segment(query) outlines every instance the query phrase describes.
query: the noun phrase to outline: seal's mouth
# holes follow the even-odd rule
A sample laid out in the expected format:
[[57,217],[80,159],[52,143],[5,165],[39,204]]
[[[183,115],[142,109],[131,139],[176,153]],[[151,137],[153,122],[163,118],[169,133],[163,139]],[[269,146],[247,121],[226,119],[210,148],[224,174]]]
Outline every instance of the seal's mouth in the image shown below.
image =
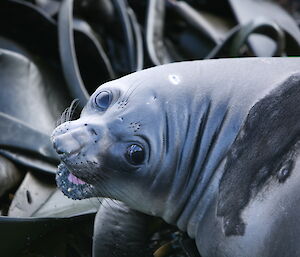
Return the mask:
[[87,183],[78,178],[74,175],[71,173],[70,173],[68,177],[68,181],[71,182],[76,185],[83,185]]
[[89,184],[78,178],[69,171],[67,167],[64,163],[62,163],[58,166],[58,170],[56,174],[56,182],[58,187],[67,197],[72,199],[77,200],[93,197],[93,185]]

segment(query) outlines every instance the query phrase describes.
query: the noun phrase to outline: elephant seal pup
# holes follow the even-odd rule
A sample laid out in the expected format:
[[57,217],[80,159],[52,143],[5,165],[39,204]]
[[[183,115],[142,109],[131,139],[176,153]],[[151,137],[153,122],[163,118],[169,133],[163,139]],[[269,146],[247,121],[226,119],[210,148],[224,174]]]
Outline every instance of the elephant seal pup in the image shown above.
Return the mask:
[[195,239],[200,253],[203,257],[251,257],[300,256],[300,245],[296,239],[300,237],[300,181],[298,151],[300,103],[300,60],[296,58],[251,58],[246,59],[226,59],[175,63],[147,69],[104,84],[96,90],[83,110],[79,119],[67,122],[57,127],[52,136],[53,143],[62,161],[57,174],[57,184],[65,195],[74,199],[81,199],[93,196],[110,197],[124,202],[133,209],[152,215],[162,217],[166,222],[176,225]]

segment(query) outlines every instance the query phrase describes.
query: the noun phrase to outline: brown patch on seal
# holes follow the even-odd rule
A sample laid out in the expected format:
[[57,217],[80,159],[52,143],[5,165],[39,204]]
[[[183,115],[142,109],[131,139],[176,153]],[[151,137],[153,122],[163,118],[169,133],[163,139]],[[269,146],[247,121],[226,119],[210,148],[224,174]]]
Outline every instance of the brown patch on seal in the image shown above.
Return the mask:
[[300,106],[299,102],[300,96],[300,75],[296,74],[288,78],[284,83],[274,90],[267,96],[255,104],[251,109],[244,125],[228,154],[225,167],[225,171],[220,183],[217,210],[217,216],[223,217],[223,227],[225,235],[243,235],[245,230],[245,225],[240,216],[241,212],[247,205],[252,197],[256,195],[264,185],[269,178],[274,177],[281,183],[285,181],[291,173],[294,167],[294,161],[299,147],[298,143],[300,134]]

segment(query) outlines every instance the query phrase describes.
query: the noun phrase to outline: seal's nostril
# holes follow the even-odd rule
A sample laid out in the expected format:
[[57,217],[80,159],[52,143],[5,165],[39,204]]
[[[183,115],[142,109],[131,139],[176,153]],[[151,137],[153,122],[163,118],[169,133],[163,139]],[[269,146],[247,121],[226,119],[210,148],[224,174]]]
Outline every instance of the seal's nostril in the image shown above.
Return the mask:
[[53,146],[57,153],[60,154],[64,154],[63,150],[62,152],[61,149],[59,149],[57,142],[57,140],[53,139]]
[[92,134],[97,135],[98,135],[95,129],[91,128],[90,131]]
[[58,149],[56,150],[58,154],[64,154],[64,152]]
[[55,150],[57,149],[57,146],[55,138],[51,138],[52,140],[52,144]]

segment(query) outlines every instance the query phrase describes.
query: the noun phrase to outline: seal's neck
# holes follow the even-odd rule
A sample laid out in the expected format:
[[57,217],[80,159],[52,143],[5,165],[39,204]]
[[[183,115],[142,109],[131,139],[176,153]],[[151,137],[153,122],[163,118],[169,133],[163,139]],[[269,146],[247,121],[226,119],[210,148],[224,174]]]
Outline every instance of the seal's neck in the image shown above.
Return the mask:
[[[164,213],[161,215],[168,223],[175,224],[183,231],[187,231],[191,237],[194,237],[197,225],[201,219],[214,196],[218,191],[219,180],[222,176],[224,159],[228,150],[234,141],[240,129],[242,123],[242,119],[237,112],[230,112],[228,101],[225,100],[212,103],[211,101],[202,99],[201,103],[194,103],[197,105],[199,112],[190,111],[191,115],[185,115],[186,119],[181,119],[181,122],[170,127],[175,128],[182,132],[180,137],[176,137],[175,132],[169,132],[170,137],[169,142],[173,142],[172,149],[177,149],[173,153],[175,156],[169,159],[173,160],[172,174],[170,178],[169,189],[164,208]],[[172,165],[169,163],[165,170]],[[191,108],[195,108],[191,103]]]
[[[178,214],[177,218],[173,221],[168,222],[175,224],[179,229],[188,233],[191,238],[195,238],[197,230],[209,207],[215,198],[218,193],[219,183],[222,177],[224,169],[225,159],[223,160],[216,169],[208,173],[209,181],[206,187],[200,185],[198,188],[195,184],[195,188],[191,194],[190,197],[186,198],[183,193],[182,197],[179,197],[177,203],[184,203],[184,206],[178,204],[178,206],[174,205],[173,212]],[[167,222],[167,216],[166,219]]]

